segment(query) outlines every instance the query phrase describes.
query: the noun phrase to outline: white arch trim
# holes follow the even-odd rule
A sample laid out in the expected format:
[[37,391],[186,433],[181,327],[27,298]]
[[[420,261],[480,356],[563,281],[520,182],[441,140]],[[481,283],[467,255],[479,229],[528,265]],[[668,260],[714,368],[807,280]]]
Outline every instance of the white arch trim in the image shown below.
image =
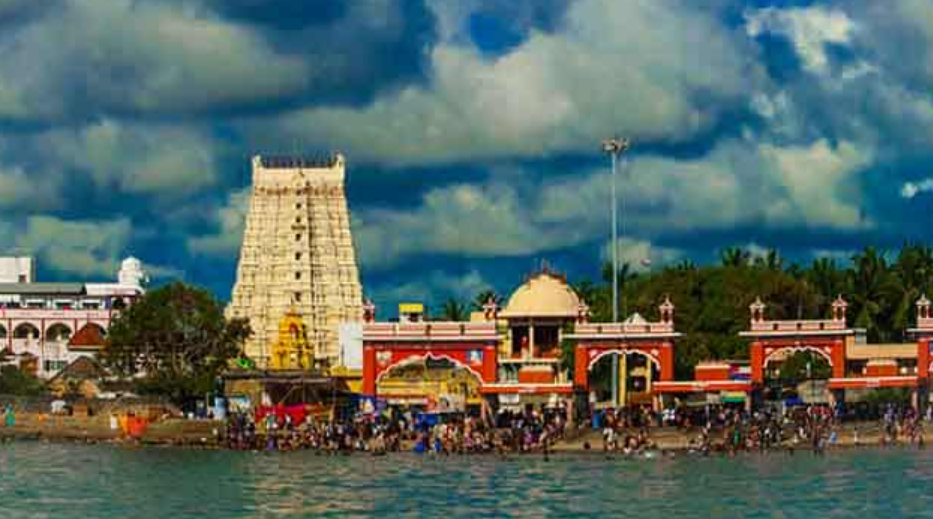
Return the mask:
[[592,370],[596,363],[604,357],[613,354],[639,354],[644,356],[649,359],[660,372],[661,370],[661,365],[659,359],[647,352],[635,349],[614,349],[600,352],[597,356],[590,360],[587,367],[588,371]]
[[[19,330],[26,328],[30,329],[29,338],[40,337],[42,333],[40,327],[34,323],[29,321],[22,321],[17,324],[13,328],[9,333],[15,338]],[[33,329],[35,333],[32,333]]]
[[781,346],[783,347],[778,347],[772,352],[766,356],[763,363],[763,367],[767,366],[777,355],[791,355],[795,353],[803,352],[807,351],[815,353],[823,357],[832,368],[833,366],[833,362],[830,354],[826,353],[822,348],[813,346]]
[[480,384],[484,383],[481,374],[468,365],[456,359],[444,354],[436,354],[428,352],[422,355],[413,354],[394,363],[388,364],[377,377],[376,380],[377,385],[382,379],[386,375],[391,371],[396,368],[413,364],[422,364],[426,359],[437,360],[445,360],[449,361],[459,368],[465,369],[475,377]]
[[64,322],[58,321],[54,321],[47,325],[45,331],[46,335],[54,327],[61,326],[68,330],[70,335],[74,334],[75,332],[70,325]]

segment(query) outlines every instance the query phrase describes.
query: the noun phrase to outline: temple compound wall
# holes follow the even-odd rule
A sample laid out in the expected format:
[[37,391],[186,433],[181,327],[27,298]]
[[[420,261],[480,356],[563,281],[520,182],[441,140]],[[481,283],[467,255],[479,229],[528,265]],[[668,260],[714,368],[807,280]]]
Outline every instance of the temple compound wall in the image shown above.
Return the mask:
[[331,365],[339,355],[338,330],[340,323],[361,321],[362,294],[351,234],[345,187],[345,159],[337,154],[323,159],[257,156],[252,159],[252,189],[232,299],[227,311],[228,316],[247,318],[254,332],[245,345],[245,353],[261,367],[268,367],[273,345],[277,340],[280,321],[287,312],[295,312],[305,323],[308,341],[317,365]]

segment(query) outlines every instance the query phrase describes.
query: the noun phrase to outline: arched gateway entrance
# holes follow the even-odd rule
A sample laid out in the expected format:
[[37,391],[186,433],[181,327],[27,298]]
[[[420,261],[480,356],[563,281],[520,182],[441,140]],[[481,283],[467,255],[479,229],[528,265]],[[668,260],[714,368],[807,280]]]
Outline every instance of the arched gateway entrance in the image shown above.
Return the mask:
[[363,394],[368,397],[430,407],[434,405],[453,405],[460,407],[473,403],[480,403],[479,389],[484,384],[492,383],[496,380],[497,352],[496,348],[498,340],[494,323],[413,322],[409,323],[367,323],[364,329],[363,374]]
[[766,306],[759,298],[750,306],[751,316],[750,330],[739,334],[751,339],[750,352],[751,376],[753,384],[760,385],[764,383],[766,368],[770,363],[783,360],[795,352],[811,352],[824,358],[830,366],[833,380],[845,378],[846,360],[846,342],[854,336],[854,330],[847,328],[845,315],[847,304],[840,296],[832,303],[832,318],[824,320],[766,320],[764,316]]
[[[661,321],[649,322],[637,315],[622,323],[595,323],[577,324],[573,334],[566,336],[576,342],[574,373],[574,382],[577,389],[590,391],[594,371],[606,364],[603,360],[618,356],[620,360],[620,375],[626,376],[619,388],[631,388],[650,399],[654,394],[652,387],[654,383],[672,381],[674,377],[674,340],[681,335],[673,330],[674,305],[667,298],[659,308]],[[623,396],[624,390],[619,395],[620,399],[611,405],[624,405],[631,400]],[[631,360],[635,365],[628,365]]]

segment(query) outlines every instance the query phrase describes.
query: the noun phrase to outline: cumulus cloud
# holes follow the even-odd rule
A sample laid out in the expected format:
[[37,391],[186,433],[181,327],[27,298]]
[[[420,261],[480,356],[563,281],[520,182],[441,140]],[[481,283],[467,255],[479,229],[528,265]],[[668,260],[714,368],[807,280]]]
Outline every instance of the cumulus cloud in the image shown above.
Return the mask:
[[[620,182],[620,192],[628,208],[630,226],[648,233],[677,232],[732,228],[745,224],[761,224],[769,228],[826,227],[841,229],[861,228],[871,224],[860,217],[858,191],[853,186],[861,167],[870,162],[870,152],[844,142],[834,146],[823,140],[806,146],[779,146],[743,140],[723,141],[706,156],[698,159],[682,160],[654,156],[637,158]],[[552,221],[567,220],[576,222],[577,229],[604,219],[600,217],[593,221],[591,208],[605,206],[608,173],[600,171],[587,176],[543,187],[543,211]]]
[[[651,243],[650,241],[625,237],[617,238],[618,257],[620,265],[628,265],[632,272],[645,272],[657,267],[676,262],[685,256],[685,251],[677,248],[660,246]],[[602,262],[611,262],[612,258],[611,239],[602,252],[601,257]]]
[[[420,0],[348,2],[327,2],[319,6],[278,0],[248,1],[175,0],[61,0],[55,9],[43,10],[43,15],[0,32],[0,121],[55,122],[91,119],[100,116],[125,116],[187,119],[201,115],[228,115],[284,109],[305,103],[336,102],[363,102],[384,88],[421,78],[425,54],[433,39],[433,19]],[[339,15],[328,23],[322,13],[330,9]],[[303,16],[289,16],[286,5]],[[17,9],[18,1],[7,9]]]
[[6,168],[0,165],[0,209],[16,209],[41,210],[55,207],[59,204],[58,179],[53,177],[46,177],[38,178],[27,174],[22,167],[12,167]]
[[37,255],[42,265],[63,273],[75,274],[82,277],[104,276],[108,279],[117,273],[120,259],[128,254],[126,249],[132,235],[132,226],[127,218],[118,218],[110,220],[66,220],[50,216],[30,216],[25,221],[25,227],[12,236],[13,250],[21,254]]
[[494,288],[479,271],[474,269],[462,274],[453,274],[440,270],[429,271],[408,282],[380,284],[366,290],[368,296],[378,305],[377,312],[382,320],[397,315],[397,308],[390,306],[397,303],[409,301],[425,303],[429,314],[435,314],[439,311],[439,307],[450,297],[462,302],[472,301],[477,294]]
[[54,4],[56,0],[0,0],[0,26],[6,23],[17,21],[34,14],[42,9]]
[[41,134],[36,140],[37,147],[55,158],[56,162],[85,172],[101,187],[117,187],[124,192],[170,196],[189,194],[212,184],[216,177],[215,153],[213,140],[195,128],[186,127],[130,124],[107,119],[73,130],[54,130]]
[[218,178],[217,154],[220,146],[213,137],[197,127],[143,124],[104,119],[93,123],[76,127],[68,126],[18,135],[0,133],[0,184],[9,187],[0,193],[0,204],[9,206],[18,201],[18,206],[35,210],[61,208],[60,204],[80,204],[82,200],[68,197],[62,192],[68,185],[90,180],[94,187],[111,197],[114,191],[137,195],[149,195],[168,201],[196,193],[215,184]]
[[238,255],[243,236],[245,221],[248,210],[251,188],[246,188],[229,194],[225,203],[216,209],[211,218],[211,223],[217,227],[218,233],[189,237],[187,241],[187,249],[196,255],[225,256],[231,257]]
[[[807,146],[779,146],[744,141],[728,141],[704,157],[692,161],[653,156],[638,157],[618,178],[622,211],[620,225],[634,264],[646,258],[663,263],[677,258],[678,250],[652,247],[648,238],[706,231],[722,231],[755,224],[768,229],[824,229],[853,230],[870,228],[874,223],[861,215],[857,175],[871,159],[871,153],[845,142],[834,146],[823,140]],[[572,176],[551,177],[539,182],[523,181],[520,175],[493,176],[487,183],[453,185],[428,191],[418,207],[408,210],[376,209],[359,212],[356,236],[363,263],[378,268],[392,267],[400,258],[420,254],[454,254],[485,257],[517,257],[570,248],[602,240],[608,232],[610,206],[609,187],[611,179],[604,168]]]
[[902,185],[900,193],[903,198],[907,199],[911,199],[922,193],[933,192],[933,178],[927,178],[917,182],[906,182]]
[[828,44],[849,44],[858,25],[841,10],[816,5],[802,8],[789,8],[783,9],[772,7],[746,13],[746,29],[749,35],[755,37],[765,33],[773,33],[785,36],[792,42],[805,67],[814,72],[827,72],[829,63],[826,48]]
[[676,0],[633,0],[622,5],[606,0],[582,0],[569,6],[563,21],[554,32],[533,31],[525,41],[505,55],[489,60],[474,48],[442,42],[433,51],[431,84],[412,86],[380,98],[364,109],[320,107],[297,111],[272,122],[258,121],[248,128],[258,140],[310,139],[343,149],[358,159],[403,164],[540,155],[593,150],[601,137],[618,132],[635,135],[643,142],[684,142],[710,129],[718,122],[722,111],[747,105],[746,93],[762,76],[740,42],[719,21]]
[[[17,237],[87,232],[121,237],[120,221],[132,229],[142,222],[161,232],[135,233],[109,243],[140,244],[180,265],[203,257],[235,257],[249,195],[223,171],[253,150],[278,151],[298,147],[345,150],[353,165],[371,163],[417,187],[417,194],[369,193],[365,174],[350,184],[354,230],[364,268],[374,273],[371,286],[395,287],[406,258],[453,255],[518,261],[553,252],[589,251],[595,258],[604,254],[608,234],[608,173],[583,156],[596,157],[599,140],[615,133],[635,137],[638,147],[619,191],[626,208],[625,248],[634,264],[649,256],[655,265],[696,253],[697,241],[713,250],[731,242],[761,241],[761,234],[841,233],[853,236],[914,225],[877,210],[879,197],[910,198],[931,189],[926,179],[915,179],[917,164],[930,160],[933,141],[933,6],[925,0],[811,2],[808,7],[748,8],[731,0],[699,3],[684,0],[549,0],[492,4],[483,1],[332,1],[311,7],[286,0],[0,0],[0,206],[2,243],[17,244]],[[105,243],[74,251],[78,244],[43,252],[51,258],[74,254],[77,271],[100,274],[112,255]],[[776,74],[766,35],[788,42],[805,73]],[[473,39],[477,17],[491,19],[507,33],[507,44],[489,50]],[[420,288],[451,292],[435,262],[425,266],[434,285]],[[19,241],[41,251],[42,240],[20,237]],[[206,279],[222,292],[231,280]],[[30,220],[55,210],[51,223]],[[468,165],[470,173],[446,167]],[[910,175],[900,169],[908,156]],[[756,237],[735,229],[756,229]]]
[[40,19],[0,34],[0,52],[5,57],[0,65],[0,100],[7,99],[0,107],[0,118],[47,120],[88,117],[101,113],[129,113],[186,114],[230,105],[259,103],[300,91],[313,77],[313,71],[300,59],[275,53],[263,39],[246,26],[233,24],[171,3],[122,0],[69,0]]

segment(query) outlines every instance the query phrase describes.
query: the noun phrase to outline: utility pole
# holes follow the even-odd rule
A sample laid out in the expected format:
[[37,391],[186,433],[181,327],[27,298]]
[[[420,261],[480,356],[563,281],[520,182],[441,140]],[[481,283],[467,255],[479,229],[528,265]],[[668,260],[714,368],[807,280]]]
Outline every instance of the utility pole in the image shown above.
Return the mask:
[[[603,141],[603,151],[611,156],[611,228],[612,266],[612,316],[614,324],[619,322],[618,308],[618,271],[617,216],[616,174],[618,158],[630,148],[630,141],[626,138],[610,138]],[[619,403],[619,359],[617,353],[612,358],[612,401],[613,407],[617,407]]]

